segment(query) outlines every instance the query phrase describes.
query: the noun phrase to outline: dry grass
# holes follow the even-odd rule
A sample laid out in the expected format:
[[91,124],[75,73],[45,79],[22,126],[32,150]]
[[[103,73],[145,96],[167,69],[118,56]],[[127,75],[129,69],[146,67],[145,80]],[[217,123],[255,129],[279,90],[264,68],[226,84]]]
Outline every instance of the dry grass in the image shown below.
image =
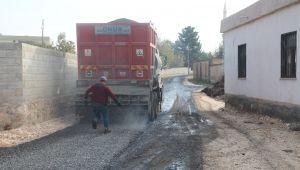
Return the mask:
[[[183,76],[188,75],[188,73],[187,75],[188,71],[186,67],[181,67],[177,68],[173,68],[167,69],[163,69],[161,74],[162,78],[164,78],[176,76]],[[190,74],[192,74],[192,71],[190,71]]]

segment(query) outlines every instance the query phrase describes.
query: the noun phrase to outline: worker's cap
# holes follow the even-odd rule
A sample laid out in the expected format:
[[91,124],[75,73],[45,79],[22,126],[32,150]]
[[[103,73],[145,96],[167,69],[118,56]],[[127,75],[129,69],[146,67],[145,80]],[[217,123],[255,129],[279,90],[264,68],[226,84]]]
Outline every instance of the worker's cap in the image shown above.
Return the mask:
[[107,80],[106,76],[101,76],[100,79],[100,81],[107,81]]

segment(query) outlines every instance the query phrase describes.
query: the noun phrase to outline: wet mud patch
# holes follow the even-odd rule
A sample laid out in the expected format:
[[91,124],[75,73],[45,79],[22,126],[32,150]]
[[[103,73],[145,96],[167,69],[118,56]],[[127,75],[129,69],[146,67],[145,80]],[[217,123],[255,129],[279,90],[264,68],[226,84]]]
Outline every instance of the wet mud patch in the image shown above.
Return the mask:
[[191,105],[190,108],[184,99],[177,97],[171,110],[167,112],[162,113],[158,120],[149,125],[146,131],[119,156],[117,161],[111,162],[111,166],[106,169],[164,169],[172,170],[175,169],[177,170],[182,169],[202,169],[202,155],[203,151],[202,148],[203,144],[216,138],[217,134],[211,121],[208,120],[193,110],[193,103],[188,103]]
[[147,125],[144,132],[124,150],[110,162],[110,165],[105,169],[165,169],[169,170],[192,169],[203,169],[203,151],[202,146],[217,137],[217,132],[215,129],[213,122],[205,118],[197,111],[192,98],[192,93],[195,89],[192,87],[184,86],[183,83],[185,77],[174,77],[164,81],[164,98],[162,106],[162,111],[156,121]]

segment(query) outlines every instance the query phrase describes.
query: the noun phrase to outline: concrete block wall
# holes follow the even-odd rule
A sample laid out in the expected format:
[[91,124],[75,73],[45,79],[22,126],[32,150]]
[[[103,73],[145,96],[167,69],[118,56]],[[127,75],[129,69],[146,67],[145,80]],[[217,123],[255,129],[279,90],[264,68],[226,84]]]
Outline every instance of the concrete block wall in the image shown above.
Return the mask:
[[193,73],[194,79],[196,79],[204,81],[209,81],[209,60],[205,61],[198,62],[193,64]]
[[[0,46],[0,131],[4,128],[9,128],[11,122],[17,122],[21,122],[22,116],[16,113],[20,111],[20,106],[23,101],[22,97],[23,95],[22,86],[23,88],[22,75],[22,70],[21,49],[21,44],[5,43],[1,43]],[[14,125],[19,127],[20,123]]]
[[1,104],[6,103],[12,101],[20,103],[21,101],[20,95],[21,97],[22,95],[21,91],[22,87],[22,61],[20,57],[21,53],[21,47],[20,45],[16,45],[9,43],[4,43],[0,45],[0,97],[1,95],[0,102]]
[[211,65],[210,68],[210,79],[211,83],[214,83],[219,81],[222,80],[222,79],[224,75],[224,65],[222,64],[218,64],[220,65]]
[[33,46],[26,44],[22,44],[23,82],[24,87],[23,90],[23,99],[25,110],[25,114],[28,122],[37,122],[49,119],[55,116],[63,115],[71,110],[65,110],[71,108],[73,103],[72,97],[76,94],[77,66],[77,57],[73,54],[64,54],[60,52]]
[[222,79],[224,75],[224,68],[223,59],[219,58],[212,58],[214,59],[200,61],[193,64],[193,78],[195,79],[209,82],[214,83],[219,81],[222,80]]
[[[8,68],[11,62],[11,69],[15,68],[13,72],[6,71],[0,72],[0,84],[8,88],[6,89],[0,88],[0,93],[7,94],[6,96],[1,95],[0,99],[1,103],[5,101],[9,107],[0,107],[0,120],[2,115],[10,116],[11,120],[15,117],[19,117],[21,123],[12,124],[11,126],[14,127],[24,124],[33,123],[44,121],[54,117],[62,115],[72,111],[73,98],[76,93],[77,67],[77,58],[75,54],[64,54],[54,50],[46,49],[26,44],[15,44],[5,45],[1,43],[0,48],[5,50],[6,52],[9,46],[13,51],[2,53],[4,57],[0,58],[0,62]],[[5,126],[3,121],[1,126]]]

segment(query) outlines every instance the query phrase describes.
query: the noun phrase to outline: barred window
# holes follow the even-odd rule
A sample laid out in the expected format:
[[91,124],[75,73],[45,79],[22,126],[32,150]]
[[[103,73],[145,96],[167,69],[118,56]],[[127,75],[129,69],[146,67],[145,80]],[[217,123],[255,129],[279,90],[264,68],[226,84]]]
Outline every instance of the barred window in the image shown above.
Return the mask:
[[296,49],[297,43],[296,39],[297,35],[297,32],[289,32],[291,33],[282,34],[281,37],[281,78],[296,78]]
[[246,78],[246,44],[242,44],[244,45],[239,45],[238,48],[238,78]]

